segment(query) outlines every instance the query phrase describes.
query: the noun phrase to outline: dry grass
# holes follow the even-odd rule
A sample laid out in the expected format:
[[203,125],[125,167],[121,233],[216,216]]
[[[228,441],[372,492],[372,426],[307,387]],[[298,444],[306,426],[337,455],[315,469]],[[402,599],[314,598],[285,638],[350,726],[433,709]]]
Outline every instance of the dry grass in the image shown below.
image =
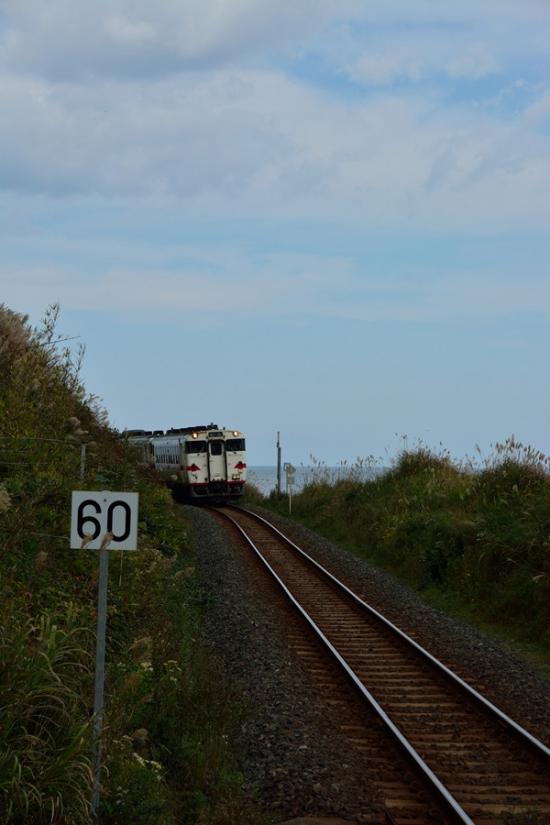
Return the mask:
[[[495,446],[490,456],[454,462],[446,450],[435,454],[422,445],[412,451],[403,451],[391,469],[370,479],[328,477],[323,468],[316,470],[303,490],[293,497],[293,514],[314,529],[399,574],[420,589],[435,589],[461,599],[475,617],[499,627],[516,639],[550,649],[550,460],[541,452],[510,438]],[[273,501],[274,508],[285,506]]]
[[[57,307],[50,308],[40,328],[33,331],[26,318],[0,305],[0,659],[0,825],[73,825],[90,822],[90,736],[98,566],[95,552],[68,550],[71,491],[75,489],[128,489],[140,492],[140,550],[135,553],[113,553],[109,586],[106,696],[105,759],[100,816],[103,825],[173,825],[177,822],[224,824],[227,810],[239,807],[241,796],[226,731],[233,718],[231,696],[223,686],[223,675],[197,653],[201,602],[188,526],[174,507],[167,490],[139,470],[133,455],[107,426],[103,412],[85,390],[79,378],[82,353],[56,332]],[[80,480],[80,444],[88,443],[85,481]]]

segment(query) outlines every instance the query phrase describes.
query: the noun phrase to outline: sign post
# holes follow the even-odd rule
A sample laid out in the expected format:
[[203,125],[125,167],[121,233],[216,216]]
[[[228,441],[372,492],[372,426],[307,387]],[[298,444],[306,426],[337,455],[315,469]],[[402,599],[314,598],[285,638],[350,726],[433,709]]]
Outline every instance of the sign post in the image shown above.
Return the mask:
[[100,563],[98,590],[96,656],[94,698],[94,743],[92,813],[97,818],[100,795],[101,761],[104,708],[105,658],[108,582],[109,549],[135,550],[137,546],[138,493],[121,493],[106,491],[73,491],[72,496],[71,529],[71,548],[99,550]]
[[111,538],[111,533],[106,533],[99,551],[100,555],[100,562],[98,591],[97,626],[95,674],[94,699],[94,749],[92,805],[93,815],[97,817],[100,795],[100,784],[102,739],[104,707],[105,655],[106,637],[109,552],[108,548]]
[[284,468],[286,472],[286,489],[288,496],[289,515],[291,514],[292,504],[292,498],[293,486],[295,482],[295,467],[290,463],[285,463]]

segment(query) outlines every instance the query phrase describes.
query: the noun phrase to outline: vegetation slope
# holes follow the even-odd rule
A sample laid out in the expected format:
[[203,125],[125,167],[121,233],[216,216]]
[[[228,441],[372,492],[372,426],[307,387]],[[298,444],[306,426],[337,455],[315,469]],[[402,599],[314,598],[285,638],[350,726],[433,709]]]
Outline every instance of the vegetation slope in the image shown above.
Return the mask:
[[[257,815],[239,797],[239,778],[226,743],[228,727],[235,723],[235,703],[215,663],[200,652],[197,641],[203,595],[194,567],[192,536],[164,487],[138,469],[134,457],[110,429],[94,398],[87,396],[78,376],[82,352],[74,354],[56,332],[57,308],[51,308],[39,329],[32,329],[25,318],[0,305],[0,823],[63,823],[69,825],[90,822],[93,686],[98,560],[95,552],[69,550],[70,499],[72,489],[132,490],[140,493],[139,551],[131,553],[112,552],[109,589],[105,744],[100,820],[104,824],[167,825],[174,823],[233,823],[241,818],[257,823]],[[86,443],[85,480],[80,480],[81,444]]]
[[[292,498],[292,516],[327,537],[397,574],[438,604],[502,634],[547,659],[550,648],[550,487],[549,460],[541,453],[519,443],[513,437],[497,445],[492,456],[478,465],[453,462],[447,453],[435,454],[424,447],[402,453],[391,470],[362,481],[364,467],[351,468],[348,478],[331,478],[330,471],[317,470],[311,482]],[[286,500],[273,496],[268,504],[283,514],[286,509]]]

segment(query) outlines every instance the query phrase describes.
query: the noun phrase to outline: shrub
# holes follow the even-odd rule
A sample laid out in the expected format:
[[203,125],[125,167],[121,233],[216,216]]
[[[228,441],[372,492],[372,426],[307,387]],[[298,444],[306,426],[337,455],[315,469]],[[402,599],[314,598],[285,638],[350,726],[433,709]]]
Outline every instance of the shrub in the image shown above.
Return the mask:
[[455,471],[448,453],[437,454],[425,447],[421,447],[415,451],[404,450],[400,453],[394,466],[390,472],[395,478],[415,476],[422,473],[445,473]]
[[[71,489],[128,489],[140,492],[140,550],[135,553],[112,553],[109,586],[101,820],[103,825],[195,822],[208,810],[209,821],[222,820],[228,807],[238,806],[241,795],[225,736],[225,720],[231,717],[230,705],[218,708],[217,696],[204,681],[223,678],[199,663],[196,654],[202,595],[195,576],[190,531],[165,487],[136,464],[135,455],[109,427],[96,399],[87,395],[79,379],[82,348],[73,354],[56,331],[57,307],[50,308],[40,329],[31,329],[26,318],[0,306],[0,637],[0,824],[80,824],[90,822],[91,778],[90,774],[94,644],[98,564],[95,552],[68,550]],[[88,443],[85,479],[80,479],[80,446]],[[199,708],[192,717],[195,697]]]
[[337,479],[331,484],[325,479],[308,485],[293,498],[293,514],[314,529],[389,568],[419,588],[435,588],[459,597],[474,608],[479,617],[512,629],[515,637],[546,644],[550,641],[550,462],[543,454],[518,442],[512,437],[495,448],[494,453],[479,466],[453,463],[447,452],[436,454],[422,446],[415,451],[402,451],[392,470],[365,480]]
[[261,492],[259,488],[251,482],[247,482],[245,488],[245,492],[242,501],[244,505],[250,505],[261,504],[265,503],[265,496]]
[[0,732],[0,797],[4,823],[32,822],[37,823],[84,823],[89,821],[89,804],[91,789],[90,750],[90,719],[87,704],[80,690],[80,675],[89,676],[90,658],[83,629],[76,625],[69,605],[64,628],[59,623],[59,617],[44,612],[36,624],[22,614],[21,606],[11,603],[3,606],[0,630],[0,705],[2,716]]

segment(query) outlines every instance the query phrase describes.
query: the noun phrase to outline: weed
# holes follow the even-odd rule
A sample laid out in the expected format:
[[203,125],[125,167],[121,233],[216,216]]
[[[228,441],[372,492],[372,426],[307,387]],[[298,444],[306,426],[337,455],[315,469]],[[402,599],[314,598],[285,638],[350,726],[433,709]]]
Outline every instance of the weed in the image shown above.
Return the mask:
[[[79,378],[83,352],[56,332],[58,307],[50,307],[39,329],[33,329],[26,318],[0,305],[0,714],[0,824],[77,825],[90,822],[91,777],[90,773],[94,647],[98,566],[95,552],[68,550],[71,491],[75,489],[128,489],[140,492],[140,549],[135,553],[112,552],[109,587],[104,746],[100,815],[103,825],[202,822],[223,825],[227,812],[243,805],[227,736],[234,698],[224,686],[223,674],[199,652],[198,638],[203,600],[196,575],[189,527],[174,506],[168,491],[137,465],[135,455],[109,427],[97,399],[87,394]],[[87,444],[85,479],[80,478],[81,444]]]
[[[489,457],[454,463],[446,450],[434,453],[421,444],[413,451],[402,451],[390,471],[377,473],[369,461],[343,478],[316,461],[305,487],[293,497],[293,514],[313,529],[399,574],[420,589],[438,589],[461,599],[485,622],[495,623],[526,642],[550,646],[550,461],[544,454],[511,438],[496,446]],[[283,510],[276,500],[269,506]],[[371,474],[365,478],[365,467]]]
[[5,824],[19,821],[83,823],[88,821],[91,780],[89,755],[90,743],[90,720],[86,702],[80,690],[82,675],[91,689],[88,646],[84,630],[76,625],[73,611],[69,607],[62,627],[59,623],[60,617],[43,612],[36,625],[29,619],[21,619],[20,606],[13,602],[4,606],[0,631],[0,705],[2,712],[2,726],[0,733],[0,794]]

